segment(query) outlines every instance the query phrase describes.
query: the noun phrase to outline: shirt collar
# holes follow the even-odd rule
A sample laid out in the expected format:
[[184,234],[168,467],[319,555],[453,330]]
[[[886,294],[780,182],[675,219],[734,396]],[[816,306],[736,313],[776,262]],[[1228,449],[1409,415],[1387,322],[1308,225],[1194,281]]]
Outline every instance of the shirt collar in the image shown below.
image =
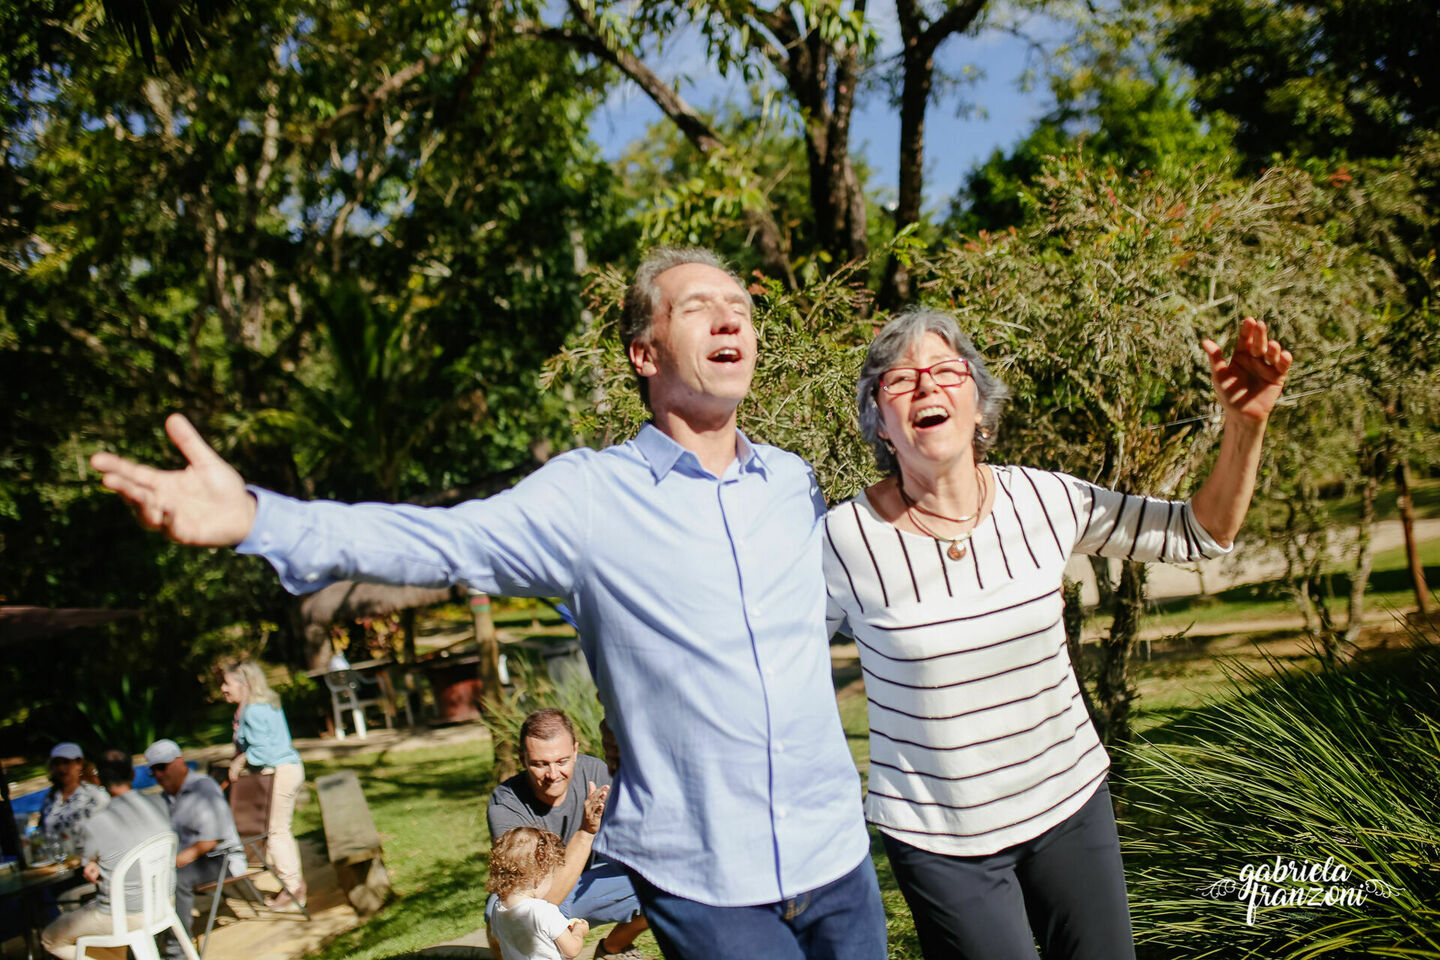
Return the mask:
[[[649,465],[654,479],[658,482],[683,461],[691,472],[705,472],[695,454],[658,429],[652,422],[647,422],[636,437],[634,443]],[[758,448],[750,442],[743,432],[737,429],[737,457],[742,472],[753,471],[764,476],[769,474]]]

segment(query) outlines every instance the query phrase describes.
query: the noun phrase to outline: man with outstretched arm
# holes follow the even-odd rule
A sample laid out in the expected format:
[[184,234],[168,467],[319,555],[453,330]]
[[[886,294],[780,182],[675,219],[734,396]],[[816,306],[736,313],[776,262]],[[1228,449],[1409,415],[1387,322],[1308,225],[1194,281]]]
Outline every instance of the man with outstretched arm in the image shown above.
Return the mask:
[[786,451],[750,442],[737,428],[736,411],[753,378],[757,346],[749,296],[740,280],[709,251],[660,249],[647,255],[626,293],[622,337],[653,418],[633,440],[599,451],[580,449],[558,456],[504,494],[447,508],[299,501],[251,487],[208,447],[183,417],[169,417],[166,430],[190,463],[185,470],[161,471],[103,453],[91,459],[107,487],[127,498],[142,522],[188,544],[234,546],[270,560],[291,592],[310,592],[342,578],[420,585],[463,583],[497,595],[565,597],[577,617],[582,645],[623,757],[593,849],[628,868],[647,919],[668,958],[708,958],[717,951],[750,958],[884,958],[884,918],[860,804],[859,781],[841,728],[831,680],[819,538],[825,506],[810,466]]

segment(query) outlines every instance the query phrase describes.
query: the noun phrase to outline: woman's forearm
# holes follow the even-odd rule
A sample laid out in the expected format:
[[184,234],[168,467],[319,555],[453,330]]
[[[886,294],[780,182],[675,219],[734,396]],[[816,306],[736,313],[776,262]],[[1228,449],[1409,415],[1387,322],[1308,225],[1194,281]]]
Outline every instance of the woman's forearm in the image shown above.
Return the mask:
[[1210,475],[1191,499],[1191,507],[1195,518],[1216,541],[1227,547],[1232,544],[1242,525],[1254,492],[1266,425],[1266,421],[1227,416],[1219,455]]

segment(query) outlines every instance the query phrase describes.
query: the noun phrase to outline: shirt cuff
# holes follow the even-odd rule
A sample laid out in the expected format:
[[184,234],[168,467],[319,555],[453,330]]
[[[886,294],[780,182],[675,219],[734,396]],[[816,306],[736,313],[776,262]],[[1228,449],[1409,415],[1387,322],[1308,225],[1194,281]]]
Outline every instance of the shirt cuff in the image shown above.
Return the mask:
[[1227,547],[1220,544],[1194,516],[1190,501],[1185,502],[1185,521],[1191,533],[1195,537],[1201,556],[1206,559],[1214,559],[1225,556],[1233,552],[1239,540],[1232,541],[1231,545]]
[[297,595],[314,592],[334,581],[313,570],[300,571],[294,559],[298,547],[313,531],[313,524],[308,514],[306,502],[248,484],[246,488],[257,500],[257,510],[249,534],[234,548],[238,554],[261,556],[273,566],[286,590]]

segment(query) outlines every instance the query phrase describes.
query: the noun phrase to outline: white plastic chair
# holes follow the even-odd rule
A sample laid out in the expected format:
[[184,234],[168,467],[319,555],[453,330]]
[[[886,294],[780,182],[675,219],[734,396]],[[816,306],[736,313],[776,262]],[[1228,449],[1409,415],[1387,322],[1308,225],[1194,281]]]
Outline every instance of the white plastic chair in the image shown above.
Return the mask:
[[[168,929],[175,935],[187,960],[199,960],[189,932],[174,908],[173,889],[176,873],[177,838],[172,832],[156,836],[131,850],[123,857],[110,878],[113,929],[111,934],[82,936],[76,942],[76,960],[84,960],[90,956],[87,951],[92,948],[128,946],[137,960],[161,960],[154,936]],[[139,870],[142,896],[141,924],[136,928],[127,928],[125,880],[132,870]]]
[[[346,710],[351,711],[358,739],[367,740],[367,729],[364,712],[364,707],[374,705],[384,707],[384,700],[379,696],[367,698],[359,695],[363,685],[378,687],[378,681],[368,679],[353,669],[343,669],[328,671],[323,677],[331,696],[337,740],[343,740],[346,736],[342,714]],[[387,728],[391,725],[390,716],[386,711],[385,716]]]

